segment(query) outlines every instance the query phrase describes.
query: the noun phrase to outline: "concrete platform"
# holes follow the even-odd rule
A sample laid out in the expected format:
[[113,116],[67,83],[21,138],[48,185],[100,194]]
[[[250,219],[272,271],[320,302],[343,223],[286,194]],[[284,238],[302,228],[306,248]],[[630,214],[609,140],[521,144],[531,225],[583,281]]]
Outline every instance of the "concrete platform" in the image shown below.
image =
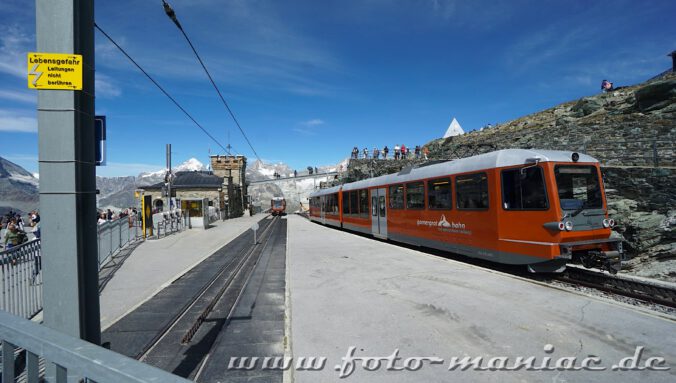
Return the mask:
[[[453,381],[528,382],[537,381],[560,382],[596,382],[627,381],[676,382],[676,320],[604,300],[540,285],[526,280],[325,227],[296,216],[289,216],[287,251],[287,305],[290,315],[288,355],[297,362],[299,357],[327,357],[324,368],[314,371],[291,369],[284,380],[298,383],[346,381],[365,382],[430,382]],[[454,358],[483,358],[479,364],[483,367],[514,367],[517,357],[527,358],[535,357],[533,365],[540,370],[496,371],[448,370]],[[639,364],[643,367],[649,357],[665,358],[659,365],[671,367],[668,371],[624,371],[612,370],[623,358],[636,356],[637,348],[644,347]],[[566,356],[579,368],[586,357],[589,367],[606,369],[602,371],[556,371],[556,363]],[[387,360],[364,362],[358,359],[353,364],[344,360],[350,347],[354,347],[353,357],[390,357],[392,367],[403,368],[408,362],[409,370],[387,371]],[[415,371],[416,357],[429,358]],[[355,367],[349,377],[340,379],[342,367],[345,376],[349,366]],[[553,371],[542,371],[541,365],[552,367]]]
[[258,214],[252,217],[247,216],[213,223],[211,229],[191,229],[156,240],[150,240],[146,241],[136,248],[104,288],[100,298],[102,329],[106,329],[120,318],[138,306],[161,290],[174,280],[198,264],[252,226],[256,222],[264,218],[266,214]]

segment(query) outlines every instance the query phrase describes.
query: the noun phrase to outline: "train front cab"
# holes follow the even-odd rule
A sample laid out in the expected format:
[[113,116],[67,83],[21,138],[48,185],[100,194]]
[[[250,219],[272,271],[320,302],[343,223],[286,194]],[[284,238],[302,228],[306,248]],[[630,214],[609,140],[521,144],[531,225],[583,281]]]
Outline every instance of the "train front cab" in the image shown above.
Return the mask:
[[614,272],[619,271],[622,251],[621,241],[611,237],[612,220],[608,219],[606,201],[598,163],[551,162],[541,163],[535,162],[529,165],[499,169],[496,179],[502,192],[498,222],[501,252],[509,254],[523,254],[532,256],[543,261],[530,263],[528,267],[531,272],[562,272],[568,262],[578,262],[587,267],[598,267]]

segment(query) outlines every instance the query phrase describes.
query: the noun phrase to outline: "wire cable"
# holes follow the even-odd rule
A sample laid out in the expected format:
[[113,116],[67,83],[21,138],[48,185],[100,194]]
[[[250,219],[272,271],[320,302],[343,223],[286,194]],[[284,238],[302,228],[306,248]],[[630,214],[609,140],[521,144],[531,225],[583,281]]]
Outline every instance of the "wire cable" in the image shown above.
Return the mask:
[[182,27],[176,16],[175,12],[165,0],[162,0],[164,9],[167,16],[171,19],[181,32],[190,46],[196,57],[204,70],[222,102],[245,139],[247,143],[259,161],[262,161],[234,114],[209,72],[203,61],[191,41]]
[[181,106],[159,83],[142,68],[128,53],[103,30],[98,24],[94,23],[95,28],[101,32],[105,37],[123,53],[139,70],[163,93],[199,128],[213,141],[230,155],[232,153],[227,149],[212,135],[187,112],[186,109]]

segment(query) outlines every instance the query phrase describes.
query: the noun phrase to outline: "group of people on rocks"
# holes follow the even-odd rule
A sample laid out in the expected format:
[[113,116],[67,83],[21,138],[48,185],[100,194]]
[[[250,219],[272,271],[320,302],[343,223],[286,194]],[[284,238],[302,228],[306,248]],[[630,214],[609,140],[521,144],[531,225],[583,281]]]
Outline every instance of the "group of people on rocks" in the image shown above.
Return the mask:
[[[424,146],[417,145],[412,149],[403,144],[401,146],[396,144],[393,149],[393,154],[392,158],[395,160],[406,159],[423,159],[427,160],[429,155],[429,149]],[[387,160],[390,150],[387,145],[382,150],[376,147],[371,151],[365,146],[361,152],[357,146],[353,147],[351,155],[351,159],[360,159],[358,158],[366,159],[370,158],[375,160],[382,159]]]
[[7,250],[29,241],[27,232],[31,231],[36,238],[40,238],[40,216],[37,210],[32,211],[27,215],[26,220],[17,212],[11,210],[0,219],[0,229],[5,229],[4,235],[2,237],[2,244],[5,250]]

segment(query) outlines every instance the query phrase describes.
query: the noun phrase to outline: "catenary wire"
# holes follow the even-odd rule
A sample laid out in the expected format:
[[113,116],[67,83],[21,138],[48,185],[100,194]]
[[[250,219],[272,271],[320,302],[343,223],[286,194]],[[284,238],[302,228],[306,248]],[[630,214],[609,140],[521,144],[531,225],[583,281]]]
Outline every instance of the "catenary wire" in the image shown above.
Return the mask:
[[162,86],[139,65],[134,59],[97,24],[95,22],[94,26],[134,64],[147,78],[179,108],[187,117],[213,141],[230,155],[232,153],[227,149],[212,135],[188,113],[186,109],[181,106]]
[[190,46],[196,57],[204,70],[222,102],[227,110],[249,146],[258,160],[262,162],[262,161],[234,114],[234,113],[223,96],[220,90],[216,84],[207,68],[190,39],[182,27],[175,14],[175,12],[165,0],[162,0],[164,9],[167,16],[171,19],[181,32]]

